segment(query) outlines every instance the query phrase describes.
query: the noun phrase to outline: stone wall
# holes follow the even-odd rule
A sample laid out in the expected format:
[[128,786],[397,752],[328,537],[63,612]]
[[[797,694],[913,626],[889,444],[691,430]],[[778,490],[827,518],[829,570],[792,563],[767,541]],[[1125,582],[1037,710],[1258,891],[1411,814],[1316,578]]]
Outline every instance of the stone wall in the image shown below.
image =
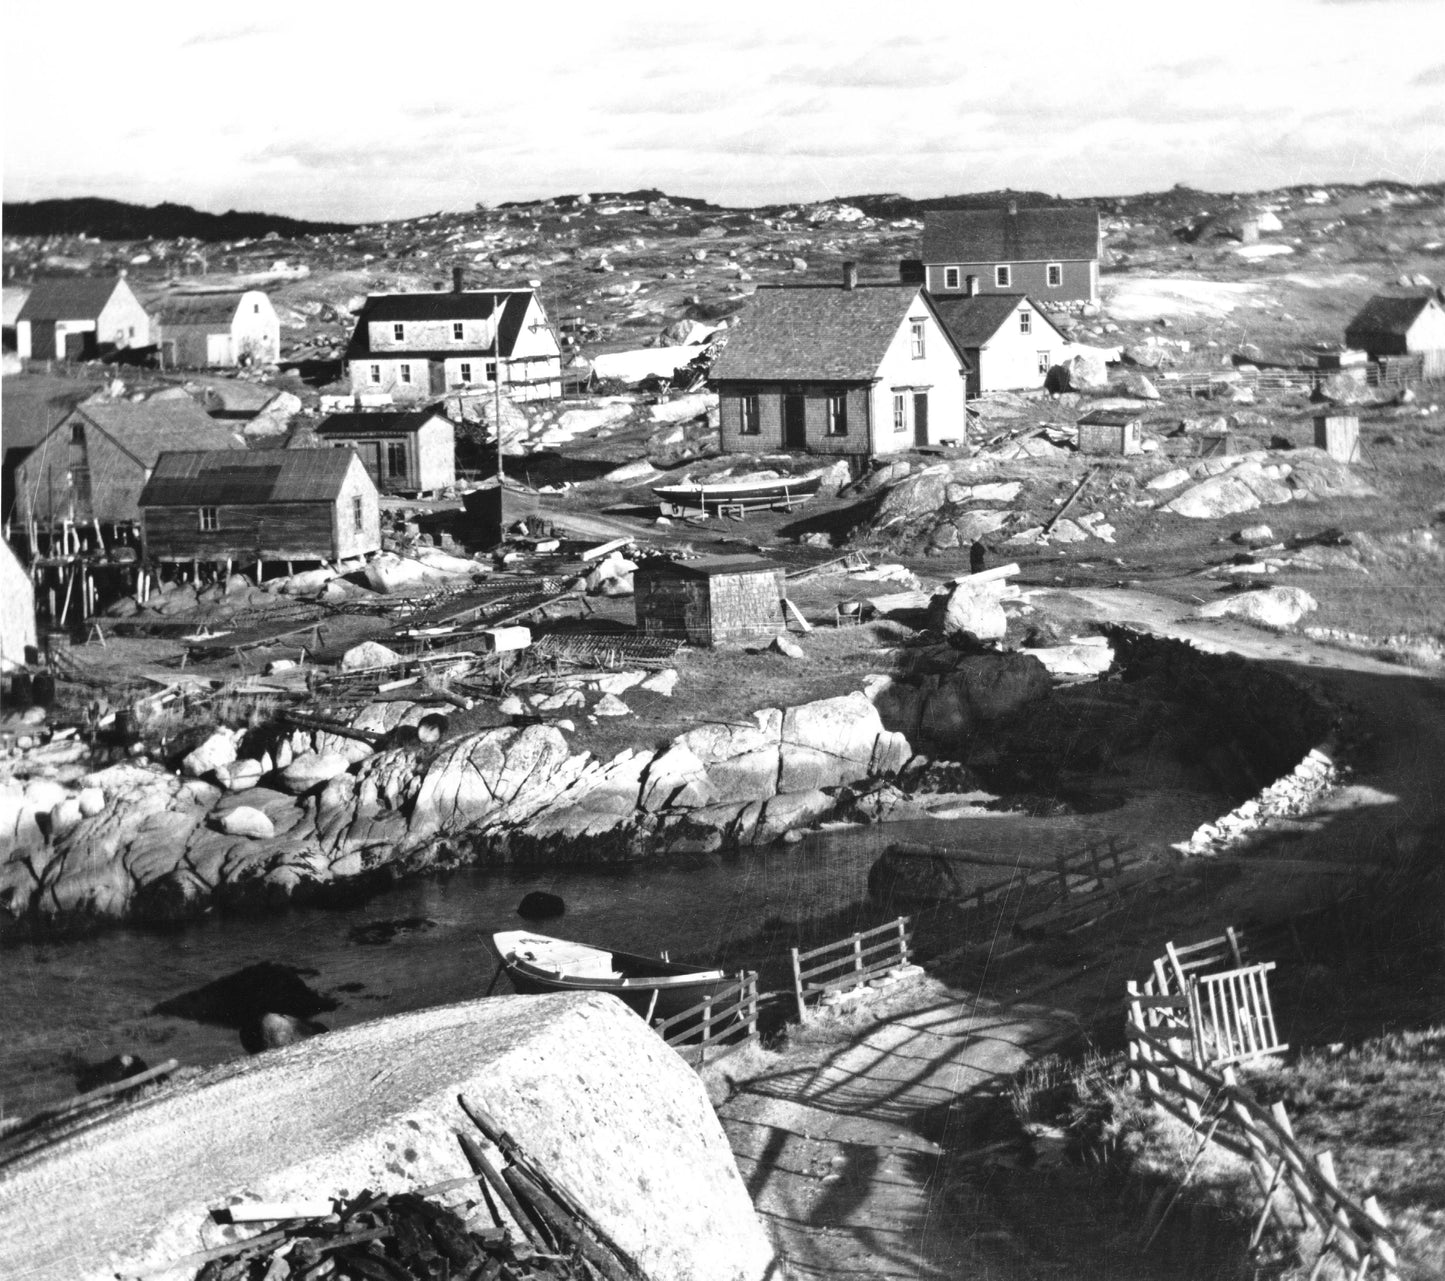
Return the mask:
[[[235,1230],[213,1223],[210,1210],[245,1200],[288,1202],[410,1190],[471,1174],[454,1133],[460,1127],[487,1146],[456,1104],[462,1093],[492,1113],[528,1154],[565,1186],[650,1278],[707,1281],[759,1281],[777,1266],[702,1084],[680,1058],[614,997],[599,995],[499,997],[366,1023],[211,1070],[198,1079],[166,1088],[124,1112],[0,1171],[0,1275],[38,1281],[94,1281],[141,1273],[230,1239]],[[454,1206],[479,1201],[473,1187],[446,1194]],[[196,1274],[192,1268],[150,1274],[163,1281]]]

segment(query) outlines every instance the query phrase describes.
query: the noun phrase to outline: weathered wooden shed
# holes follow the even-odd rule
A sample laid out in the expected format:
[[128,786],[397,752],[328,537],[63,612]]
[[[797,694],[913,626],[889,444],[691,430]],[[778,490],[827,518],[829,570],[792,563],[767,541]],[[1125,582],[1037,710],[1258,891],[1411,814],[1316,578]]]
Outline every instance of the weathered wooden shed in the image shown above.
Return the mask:
[[1359,417],[1352,415],[1321,415],[1314,418],[1315,446],[1326,451],[1335,460],[1346,463],[1360,462]]
[[787,597],[784,567],[754,556],[710,556],[688,561],[642,560],[634,574],[637,625],[644,635],[684,638],[689,644],[702,647],[767,639],[786,627],[783,600]]
[[301,449],[246,452],[174,452],[161,455],[139,499],[146,557],[154,562],[197,561],[218,562],[332,561],[363,556],[381,549],[378,491],[357,455],[349,450]]
[[440,489],[455,483],[455,430],[449,419],[432,409],[411,412],[369,411],[333,413],[316,426],[316,435],[329,445],[354,448],[380,490],[384,492],[418,492]]
[[1445,377],[1445,308],[1431,292],[1413,295],[1378,295],[1370,299],[1344,331],[1347,346],[1366,350],[1373,361],[1392,357],[1413,356],[1421,359],[1421,376],[1428,378]]
[[1141,415],[1125,410],[1095,410],[1080,418],[1077,425],[1077,444],[1080,452],[1097,455],[1134,455],[1142,452]]
[[168,368],[190,368],[244,366],[273,363],[280,353],[280,322],[270,298],[261,290],[199,293],[176,293],[154,303],[151,313],[153,334],[161,348],[163,365]]

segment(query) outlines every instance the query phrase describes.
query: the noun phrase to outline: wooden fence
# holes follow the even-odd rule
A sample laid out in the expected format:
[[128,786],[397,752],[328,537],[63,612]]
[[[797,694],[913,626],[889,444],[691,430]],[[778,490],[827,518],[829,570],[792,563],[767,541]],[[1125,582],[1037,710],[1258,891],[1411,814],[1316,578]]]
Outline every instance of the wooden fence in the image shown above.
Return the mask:
[[651,1025],[664,1041],[695,1066],[700,1067],[710,1061],[715,1062],[758,1039],[758,1000],[757,973],[748,971],[739,974],[737,982],[708,995],[699,1003],[665,1019],[651,1020]]
[[1246,1160],[1263,1202],[1250,1244],[1257,1245],[1272,1217],[1281,1229],[1292,1234],[1318,1230],[1320,1238],[1311,1277],[1316,1277],[1328,1256],[1335,1255],[1358,1281],[1372,1275],[1391,1281],[1399,1277],[1398,1239],[1374,1196],[1357,1203],[1341,1189],[1329,1151],[1311,1157],[1299,1146],[1282,1102],[1265,1107],[1238,1081],[1233,1067],[1200,1064],[1187,1021],[1195,998],[1192,992],[1152,993],[1131,980],[1127,985],[1129,1084],[1157,1107],[1189,1126],[1201,1138],[1175,1198],[1188,1182],[1210,1141]]
[[[1412,356],[1390,357],[1353,367],[1362,370],[1363,383],[1371,388],[1399,388],[1414,383],[1439,381],[1444,375],[1434,362],[1428,365],[1423,355],[1417,354]],[[1228,380],[1230,384],[1246,386],[1258,391],[1312,391],[1333,376],[1350,370],[1322,369],[1311,367],[1289,368],[1259,368],[1245,367],[1237,370],[1240,378]],[[1180,370],[1161,373],[1154,378],[1161,391],[1180,390],[1192,395],[1208,394],[1212,386],[1224,386],[1220,370]]]
[[[1134,843],[1112,836],[1058,855],[1049,867],[1018,868],[1003,879],[968,890],[960,889],[960,897],[970,906],[980,911],[999,904],[1015,893],[1021,897],[1031,892],[1042,890],[1049,893],[1050,905],[1042,911],[1015,923],[1015,928],[1026,933],[1035,928],[1047,933],[1055,925],[1068,927],[1065,916],[1072,916],[1072,909],[1062,914],[1057,905],[1074,900],[1074,906],[1086,911],[1095,904],[1082,902],[1080,897],[1105,894],[1112,889],[1122,888],[1122,880],[1127,870],[1124,858],[1136,848]],[[952,869],[945,860],[942,865],[958,884]]]
[[799,1022],[805,1020],[808,999],[830,992],[843,992],[860,987],[892,971],[908,965],[912,938],[911,918],[905,916],[871,930],[855,933],[847,938],[806,952],[791,948],[795,1000]]

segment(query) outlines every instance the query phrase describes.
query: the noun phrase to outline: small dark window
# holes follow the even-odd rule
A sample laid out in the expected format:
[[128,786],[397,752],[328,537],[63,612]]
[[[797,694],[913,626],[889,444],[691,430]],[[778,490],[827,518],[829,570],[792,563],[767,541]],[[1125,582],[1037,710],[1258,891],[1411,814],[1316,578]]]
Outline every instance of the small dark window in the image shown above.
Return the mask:
[[400,323],[393,324],[394,341],[404,341],[404,325]]
[[486,381],[493,382],[497,381],[497,364],[493,360],[486,363]]
[[471,362],[461,362],[459,367],[460,377],[460,381],[464,384],[470,384],[472,380],[472,366]]
[[401,363],[399,371],[399,375],[401,383],[409,385],[412,381],[412,374],[411,365],[407,363]]
[[407,457],[405,444],[400,442],[392,442],[387,444],[387,459],[388,475],[392,477],[405,477],[407,470]]
[[845,392],[830,393],[827,399],[827,435],[832,436],[846,436],[848,431],[847,410],[847,400]]
[[364,513],[364,505],[363,498],[359,495],[352,498],[352,512],[355,532],[361,533],[365,530]]
[[1007,265],[998,265],[995,270],[996,282],[996,287],[1005,289],[1011,287],[1011,267]]
[[1032,332],[1031,322],[1032,318],[1030,311],[1021,311],[1019,314],[1019,332],[1026,335]]
[[755,393],[745,393],[740,398],[741,419],[740,434],[747,435],[759,435],[761,430],[759,396]]
[[1047,265],[1047,287],[1056,288],[1062,286],[1062,268],[1061,264],[1053,263]]
[[893,397],[893,422],[895,434],[908,431],[908,421],[907,398],[905,394],[895,393]]
[[944,289],[953,290],[960,288],[960,269],[957,267],[947,267],[944,271]]
[[204,531],[214,531],[218,529],[218,510],[214,507],[200,507],[199,512],[199,530]]
[[925,357],[925,321],[911,321],[910,325],[911,339],[911,354],[914,359],[920,359]]
[[253,314],[259,315],[260,307],[259,309],[259,304],[253,304]]
[[1039,351],[1037,354],[1037,370],[1040,375],[1047,376],[1051,367],[1051,353],[1048,351]]
[[86,439],[84,425],[82,422],[76,422],[72,424],[71,433],[71,442],[77,444],[84,444]]
[[462,322],[453,322],[452,328],[453,338],[456,341],[462,341],[464,338],[464,326]]
[[369,371],[370,383],[379,385],[382,381],[382,373],[380,364],[370,364]]

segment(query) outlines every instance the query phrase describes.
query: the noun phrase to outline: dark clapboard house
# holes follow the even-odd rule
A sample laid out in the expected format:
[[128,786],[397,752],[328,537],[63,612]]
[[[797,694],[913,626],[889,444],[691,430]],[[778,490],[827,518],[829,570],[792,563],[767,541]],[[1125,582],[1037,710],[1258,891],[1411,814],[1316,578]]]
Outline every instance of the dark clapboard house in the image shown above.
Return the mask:
[[786,626],[783,601],[786,595],[784,567],[752,556],[726,555],[679,561],[657,558],[643,559],[634,573],[636,623],[644,635],[679,638],[699,647],[767,640]]
[[432,409],[407,412],[379,411],[340,412],[328,416],[315,429],[317,436],[327,445],[355,449],[382,493],[415,493],[442,489],[455,483],[455,430],[449,419]]
[[360,459],[349,449],[300,449],[245,452],[174,452],[161,455],[139,499],[146,557],[152,562],[333,562],[377,552],[381,546],[378,492]]

